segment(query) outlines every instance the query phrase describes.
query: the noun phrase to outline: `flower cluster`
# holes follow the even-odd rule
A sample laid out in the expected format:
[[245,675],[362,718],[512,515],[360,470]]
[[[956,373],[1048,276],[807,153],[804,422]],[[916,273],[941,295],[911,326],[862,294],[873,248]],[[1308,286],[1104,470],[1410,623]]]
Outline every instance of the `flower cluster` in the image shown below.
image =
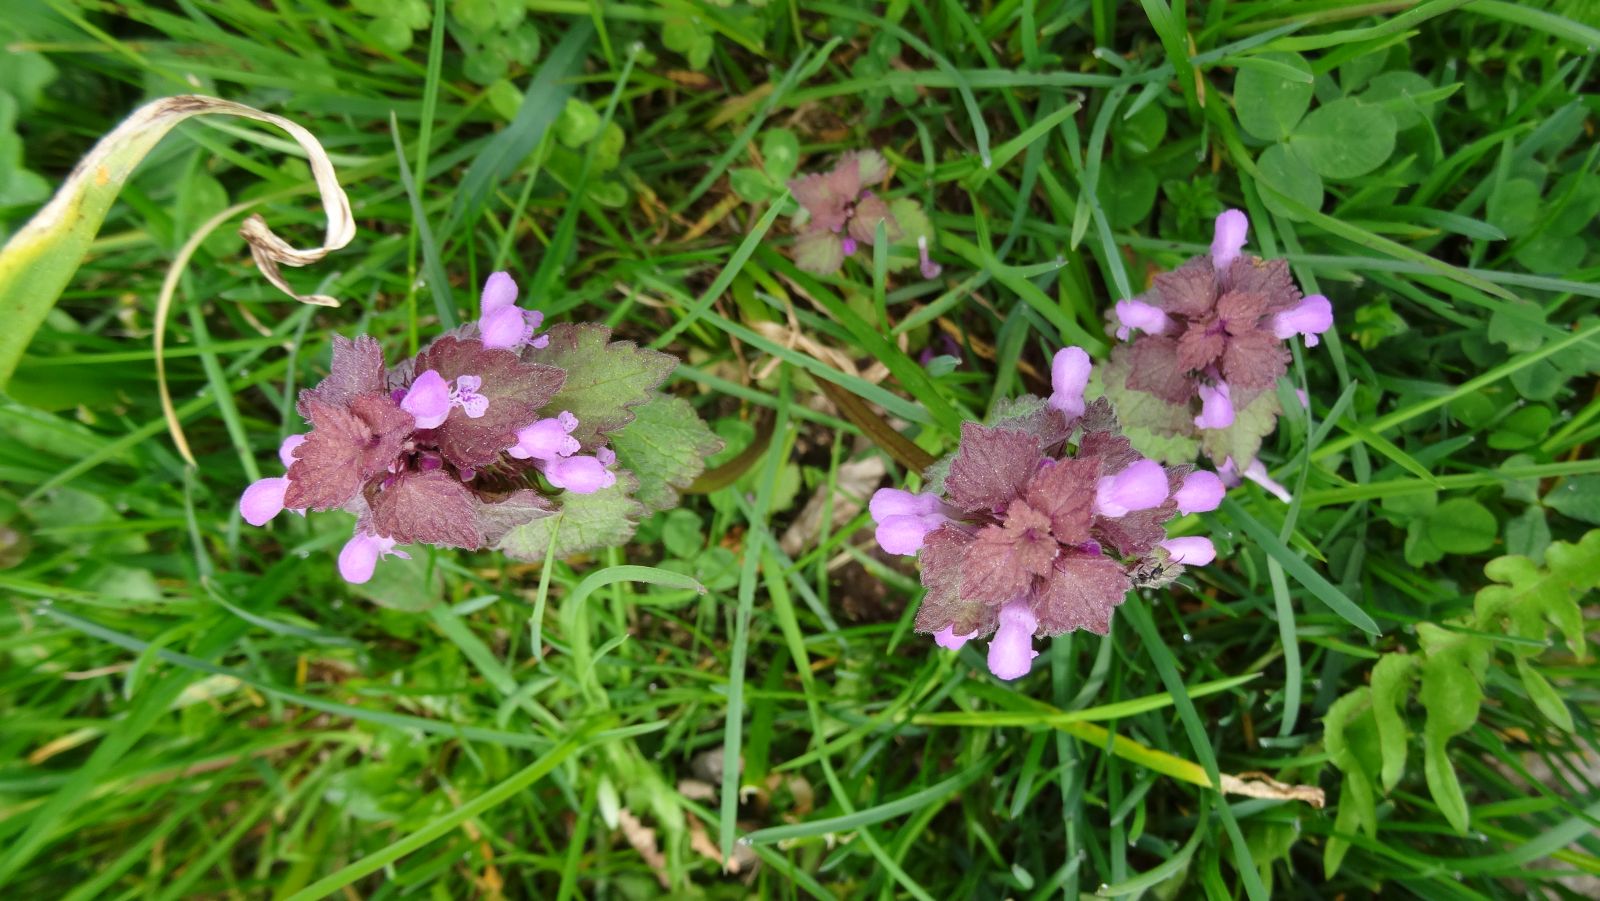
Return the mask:
[[1184,466],[1166,467],[1137,453],[1120,431],[1109,401],[1084,402],[1091,361],[1082,349],[1070,347],[1057,352],[1052,365],[1052,395],[1049,399],[1025,398],[1002,411],[991,425],[964,424],[958,451],[927,474],[929,489],[920,495],[885,487],[874,494],[869,507],[880,546],[890,553],[921,556],[921,580],[927,591],[916,617],[917,631],[932,633],[940,645],[954,650],[973,638],[993,635],[988,652],[989,669],[1000,679],[1017,679],[1028,672],[1036,655],[1031,640],[1083,629],[1106,635],[1113,611],[1133,587],[1166,585],[1187,565],[1206,565],[1216,556],[1207,537],[1167,537],[1166,523],[1176,515],[1214,510],[1221,502],[1225,488],[1218,475]]
[[821,274],[835,273],[856,250],[874,245],[878,225],[882,223],[889,243],[916,240],[922,276],[929,279],[937,278],[942,268],[930,259],[925,216],[914,201],[903,199],[890,203],[873,192],[869,187],[883,180],[889,169],[885,158],[875,150],[845,153],[832,170],[806,175],[789,182],[789,188],[805,213],[799,221],[793,253],[798,268]]
[[[560,325],[541,335],[542,314],[517,307],[517,287],[507,273],[494,273],[484,287],[481,319],[441,336],[412,359],[386,368],[380,345],[372,337],[335,338],[329,375],[314,388],[301,392],[296,408],[312,428],[285,441],[278,452],[287,473],[255,482],[242,495],[238,509],[247,522],[260,527],[286,509],[296,512],[342,509],[357,516],[353,534],[339,555],[339,573],[350,583],[366,582],[384,555],[407,556],[397,546],[418,543],[469,549],[497,546],[514,554],[518,545],[539,546],[532,536],[507,548],[506,537],[550,517],[572,496],[596,495],[618,486],[618,453],[610,444],[634,417],[634,408],[655,402],[679,418],[665,422],[698,443],[684,460],[636,462],[622,487],[624,496],[642,488],[640,477],[652,478],[651,501],[676,501],[673,490],[697,476],[714,441],[688,405],[654,391],[677,362],[669,356],[608,339],[610,330],[598,325]],[[600,512],[623,523],[583,522],[593,533],[626,536],[645,507],[627,495]],[[580,546],[570,541],[560,546],[570,552]]]
[[[1113,312],[1115,335],[1124,342],[1114,348],[1105,374],[1106,390],[1130,427],[1148,430],[1160,437],[1197,439],[1221,469],[1253,476],[1260,439],[1274,429],[1279,408],[1273,388],[1291,358],[1284,341],[1299,334],[1311,348],[1332,325],[1332,307],[1322,295],[1302,296],[1291,277],[1285,260],[1264,260],[1242,252],[1249,224],[1243,212],[1230,209],[1217,218],[1211,253],[1190,259],[1175,270],[1157,275],[1143,297],[1118,301]],[[1168,455],[1169,459],[1193,457],[1193,445]]]

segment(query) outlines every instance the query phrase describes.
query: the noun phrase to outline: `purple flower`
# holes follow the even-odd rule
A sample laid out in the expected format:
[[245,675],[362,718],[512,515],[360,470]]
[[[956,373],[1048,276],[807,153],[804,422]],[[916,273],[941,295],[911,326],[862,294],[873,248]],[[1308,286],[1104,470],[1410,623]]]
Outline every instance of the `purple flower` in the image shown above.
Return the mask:
[[1333,326],[1333,315],[1330,301],[1324,295],[1311,295],[1304,298],[1293,308],[1277,313],[1273,319],[1273,332],[1279,339],[1288,339],[1297,334],[1303,336],[1307,347],[1316,347],[1320,340],[1318,336]]
[[1217,509],[1224,496],[1226,488],[1221,478],[1217,474],[1202,470],[1197,470],[1186,476],[1180,488],[1172,495],[1177,504],[1179,513],[1185,515],[1197,512],[1206,512]]
[[243,493],[239,502],[239,509],[242,517],[253,526],[262,527],[284,509],[284,498],[290,483],[287,477],[262,478],[251,484]]
[[1032,639],[1038,627],[1038,620],[1026,598],[1019,598],[1005,604],[1000,610],[998,617],[999,626],[989,646],[988,665],[991,672],[998,678],[1008,681],[1018,679],[1030,671],[1033,659],[1039,655],[1032,647]]
[[949,650],[958,650],[978,633],[974,632],[964,635],[955,635],[953,625],[940,630],[934,634],[934,641],[938,645]]
[[403,551],[395,550],[396,540],[367,532],[358,530],[343,547],[338,557],[338,568],[342,578],[353,585],[367,583],[374,575],[376,563],[385,556],[391,555],[404,559],[410,559],[410,555]]
[[1120,300],[1115,305],[1115,314],[1120,325],[1116,332],[1116,336],[1119,340],[1128,341],[1132,330],[1136,329],[1149,334],[1158,335],[1165,333],[1171,323],[1165,312],[1158,307],[1138,300]]
[[1114,476],[1102,477],[1098,482],[1095,499],[1095,510],[1100,515],[1112,518],[1119,518],[1132,512],[1160,507],[1167,499],[1169,493],[1167,473],[1161,465],[1149,459],[1141,459]]
[[922,234],[918,238],[919,264],[920,272],[924,279],[932,280],[938,277],[942,271],[942,266],[932,261],[930,257],[927,236]]
[[1084,393],[1091,374],[1092,364],[1087,352],[1078,347],[1070,346],[1057,351],[1053,358],[1051,369],[1052,392],[1048,404],[1070,418],[1081,416],[1085,409]]
[[1223,467],[1219,467],[1218,474],[1225,483],[1231,486],[1241,484],[1242,479],[1248,479],[1258,484],[1281,501],[1287,503],[1292,500],[1292,495],[1284,486],[1271,478],[1262,462],[1258,458],[1252,460],[1241,472],[1230,457],[1224,461]]
[[507,450],[507,454],[515,458],[548,461],[571,456],[580,450],[581,444],[570,435],[579,425],[577,418],[568,411],[563,411],[556,417],[542,419],[517,432],[518,443]]
[[1231,399],[1231,390],[1225,382],[1218,382],[1215,386],[1202,385],[1197,389],[1202,405],[1201,413],[1194,418],[1195,426],[1202,429],[1226,429],[1235,422],[1235,412]]
[[1241,211],[1236,209],[1228,209],[1217,217],[1211,251],[1214,268],[1219,271],[1227,269],[1240,255],[1247,240],[1249,225],[1248,217]]
[[1173,563],[1191,566],[1203,566],[1212,563],[1216,556],[1215,547],[1209,538],[1197,536],[1170,538],[1159,545],[1167,551]]
[[295,460],[294,451],[307,440],[306,434],[291,434],[284,439],[279,448],[278,455],[281,462],[286,469],[292,466]]
[[879,222],[884,223],[886,238],[893,243],[901,238],[901,229],[887,202],[869,190],[869,186],[882,180],[887,172],[887,163],[880,152],[869,150],[844,154],[833,170],[810,174],[790,181],[788,185],[796,200],[806,213],[806,219],[798,228],[793,252],[797,266],[802,270],[825,274],[835,272],[861,245],[872,246]]
[[869,513],[877,524],[875,536],[881,548],[888,553],[911,556],[916,554],[922,546],[925,536],[948,520],[938,496],[931,494],[916,494],[895,488],[881,488],[875,492],[869,504]]
[[438,372],[430,369],[417,376],[400,403],[400,408],[413,416],[417,429],[432,429],[444,423],[452,406],[450,386]]
[[519,350],[525,346],[542,348],[548,345],[548,336],[533,337],[543,322],[543,312],[523,310],[515,305],[518,295],[518,287],[507,272],[495,272],[486,281],[481,300],[482,315],[478,327],[483,345],[491,349]]
[[[547,478],[554,487],[580,494],[591,494],[612,486],[616,481],[616,475],[606,467],[615,461],[614,452],[602,447],[595,456],[579,455],[558,458],[544,463],[544,471]],[[601,455],[610,455],[606,459]]]
[[473,375],[461,375],[455,380],[455,384],[450,393],[451,406],[460,407],[469,418],[482,418],[488,409],[488,399],[477,391],[483,386],[481,377]]

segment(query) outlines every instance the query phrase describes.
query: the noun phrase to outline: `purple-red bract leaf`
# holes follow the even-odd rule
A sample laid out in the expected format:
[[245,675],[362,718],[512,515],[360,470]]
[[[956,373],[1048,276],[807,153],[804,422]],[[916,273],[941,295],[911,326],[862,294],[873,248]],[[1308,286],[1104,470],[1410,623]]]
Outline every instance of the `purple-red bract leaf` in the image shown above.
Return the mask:
[[302,394],[301,403],[313,428],[306,440],[294,449],[295,461],[289,469],[290,484],[285,496],[285,506],[291,509],[325,510],[340,507],[352,499],[369,478],[387,469],[398,455],[414,424],[412,418],[401,410],[385,394],[369,394],[355,397],[347,408],[327,403],[314,393]]
[[959,598],[963,564],[974,538],[956,526],[947,525],[927,534],[920,556],[922,584],[928,589],[915,617],[915,628],[921,632],[933,633],[951,625],[958,636],[975,632],[986,635],[994,631],[998,624],[998,608]]
[[1051,573],[1035,597],[1034,612],[1039,620],[1039,629],[1044,635],[1053,637],[1078,629],[1085,629],[1103,635],[1108,633],[1113,610],[1122,603],[1131,587],[1131,581],[1121,564],[1097,554],[1066,553],[1056,559]]
[[484,537],[477,524],[472,493],[457,478],[443,471],[407,472],[397,477],[394,482],[370,499],[373,524],[378,534],[392,538],[399,544],[423,543],[472,549],[484,546]]
[[435,370],[448,382],[464,375],[479,376],[482,382],[477,392],[489,400],[483,416],[472,419],[461,407],[453,408],[445,422],[431,432],[440,452],[459,468],[478,469],[495,461],[504,450],[517,443],[516,432],[540,419],[540,410],[563,385],[563,372],[557,367],[523,361],[511,350],[485,348],[479,340],[443,337],[419,354],[414,368],[418,373]]
[[1045,399],[1030,395],[1012,399],[1003,399],[996,403],[985,424],[989,427],[1028,432],[1034,436],[1040,448],[1046,448],[1064,441],[1071,433],[1071,423],[1061,411],[1049,405]]
[[1229,334],[1237,335],[1257,330],[1267,307],[1267,298],[1260,293],[1232,290],[1222,295],[1217,304],[1217,318],[1224,323]]
[[1265,260],[1251,256],[1241,256],[1230,265],[1226,274],[1227,287],[1231,291],[1260,295],[1265,299],[1263,314],[1274,313],[1294,306],[1301,297],[1301,293],[1295,285],[1286,260],[1282,259]]
[[1230,337],[1223,355],[1221,369],[1224,379],[1235,389],[1241,391],[1261,390],[1270,386],[1287,371],[1290,354],[1282,341],[1268,331],[1255,331]]
[[[1221,329],[1214,330],[1202,325],[1194,325],[1187,329],[1177,340],[1176,353],[1176,368],[1181,372],[1202,370],[1216,362],[1226,346],[1227,336]],[[1188,393],[1184,400],[1193,396],[1193,385],[1186,383]],[[1163,395],[1162,400],[1177,401]]]
[[1183,403],[1194,396],[1195,386],[1186,374],[1187,370],[1180,362],[1178,342],[1168,337],[1144,335],[1128,348],[1129,360],[1128,388],[1154,395],[1170,403]]
[[1006,603],[1031,589],[1033,578],[1047,573],[1059,547],[1049,532],[1049,518],[1032,509],[1022,500],[1012,504],[1003,526],[989,525],[980,530],[969,548],[963,565],[959,593],[963,599],[997,605]]
[[1098,459],[1101,476],[1110,476],[1118,474],[1143,457],[1121,432],[1116,430],[1104,430],[1100,431],[1086,431],[1080,440],[1077,455],[1078,460]]
[[358,336],[353,342],[341,336],[334,336],[330,372],[315,388],[301,392],[297,408],[303,417],[310,419],[307,409],[307,397],[314,396],[326,404],[337,407],[347,407],[360,395],[384,392],[386,375],[381,345],[370,336]]
[[580,423],[572,435],[587,452],[602,443],[605,436],[629,424],[634,418],[632,408],[647,402],[654,396],[654,390],[671,372],[678,361],[672,356],[636,346],[632,341],[610,341],[611,329],[605,325],[587,324],[559,324],[548,330],[549,342],[546,347],[524,350],[524,358],[532,362],[546,364],[565,371],[565,382],[545,406],[544,415],[553,417],[563,411],[571,412]]
[[1167,537],[1165,525],[1177,512],[1176,502],[1169,500],[1159,507],[1131,512],[1117,519],[1097,517],[1090,533],[1094,538],[1124,557],[1139,557],[1147,554]]
[[483,545],[492,545],[498,542],[512,529],[549,516],[557,512],[554,503],[532,489],[521,489],[502,499],[491,502],[474,497],[474,514],[476,526],[483,536]]
[[1200,316],[1210,310],[1217,296],[1216,276],[1209,256],[1202,256],[1190,260],[1174,270],[1155,276],[1146,301],[1170,313],[1192,318]]
[[945,487],[947,501],[964,512],[987,511],[1004,506],[1019,496],[1043,457],[1038,440],[1027,432],[1004,429],[993,429],[969,422],[963,424],[959,448],[951,464]]
[[1053,536],[1059,543],[1069,545],[1080,544],[1088,539],[1101,463],[1098,457],[1063,459],[1040,470],[1028,484],[1025,496],[1028,506],[1048,518]]

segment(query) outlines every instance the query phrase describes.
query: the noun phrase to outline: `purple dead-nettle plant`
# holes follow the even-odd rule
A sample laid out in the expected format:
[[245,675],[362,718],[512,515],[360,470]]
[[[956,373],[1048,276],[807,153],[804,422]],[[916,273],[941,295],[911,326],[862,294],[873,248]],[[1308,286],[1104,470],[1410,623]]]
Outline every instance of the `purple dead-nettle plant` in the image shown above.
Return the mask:
[[928,279],[936,278],[943,268],[930,257],[931,226],[919,203],[909,198],[886,199],[874,190],[889,174],[888,162],[878,151],[870,150],[845,153],[832,170],[805,175],[788,183],[790,189],[801,210],[795,221],[796,239],[791,252],[799,269],[821,274],[836,273],[857,250],[872,248],[881,222],[888,243],[906,250],[905,256],[891,256],[890,269],[899,269],[910,265],[910,251],[914,248],[921,274]]
[[1136,452],[1120,431],[1109,401],[1084,402],[1091,366],[1086,352],[1071,346],[1056,353],[1052,367],[1052,395],[1047,399],[1025,397],[999,410],[988,425],[964,423],[957,452],[925,473],[927,488],[920,494],[892,488],[878,489],[869,503],[880,547],[893,554],[920,555],[922,582],[927,591],[914,621],[919,632],[932,633],[939,646],[954,649],[975,638],[991,636],[987,665],[998,678],[1010,680],[1027,674],[1036,655],[1032,639],[1054,637],[1079,629],[1107,635],[1113,613],[1133,587],[1160,587],[1175,579],[1186,565],[1208,565],[1217,554],[1209,538],[1167,536],[1166,523],[1177,515],[1215,510],[1225,490],[1218,475],[1184,466],[1166,467]]
[[1117,344],[1103,373],[1105,390],[1137,445],[1169,463],[1187,461],[1203,450],[1229,482],[1251,477],[1283,497],[1283,489],[1271,480],[1256,455],[1263,438],[1274,430],[1281,408],[1275,387],[1292,357],[1284,341],[1299,335],[1312,348],[1333,324],[1331,303],[1321,295],[1301,296],[1283,259],[1265,260],[1243,252],[1248,230],[1247,216],[1230,209],[1217,218],[1211,253],[1190,259],[1175,270],[1157,275],[1144,296],[1117,302],[1112,315]]
[[597,324],[557,324],[541,334],[543,314],[517,307],[517,286],[507,273],[494,273],[484,287],[481,319],[442,335],[414,358],[386,368],[380,344],[372,337],[334,338],[331,372],[315,388],[302,391],[296,406],[312,430],[285,440],[279,452],[287,474],[251,484],[240,499],[240,513],[251,525],[262,526],[281,512],[344,510],[356,516],[353,534],[338,556],[339,573],[350,583],[367,582],[383,556],[407,557],[401,545],[424,544],[465,549],[496,548],[517,559],[541,559],[550,551],[565,556],[627,540],[641,515],[670,507],[721,444],[685,400],[656,390],[677,363],[674,357],[612,339],[610,327]]

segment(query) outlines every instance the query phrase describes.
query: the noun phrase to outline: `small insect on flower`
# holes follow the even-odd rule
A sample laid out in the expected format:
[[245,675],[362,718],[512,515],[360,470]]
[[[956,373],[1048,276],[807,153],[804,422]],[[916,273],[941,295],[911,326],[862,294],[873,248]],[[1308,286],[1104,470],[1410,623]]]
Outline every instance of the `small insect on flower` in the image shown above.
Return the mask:
[[1285,260],[1265,260],[1244,252],[1250,222],[1242,212],[1230,209],[1218,217],[1210,253],[1190,259],[1175,270],[1157,275],[1145,295],[1116,303],[1109,330],[1120,340],[1104,373],[1108,397],[1128,416],[1128,425],[1166,436],[1196,440],[1217,465],[1243,448],[1251,461],[1263,437],[1274,429],[1279,408],[1274,387],[1292,356],[1283,342],[1299,334],[1311,348],[1333,324],[1332,304],[1321,294],[1303,297],[1293,282]]
[[[554,514],[566,495],[590,495],[618,484],[618,458],[608,441],[635,417],[630,408],[649,402],[676,360],[625,342],[609,342],[610,329],[596,325],[562,325],[535,337],[543,316],[516,307],[517,287],[507,273],[494,273],[484,287],[482,319],[442,335],[411,360],[386,368],[379,343],[371,337],[334,338],[330,374],[314,388],[301,392],[296,409],[312,425],[308,434],[291,436],[279,450],[286,474],[257,481],[245,490],[238,506],[245,521],[261,527],[285,509],[300,512],[340,509],[356,515],[354,534],[339,553],[338,572],[350,583],[366,582],[384,556],[407,557],[400,545],[418,544],[473,549],[495,546],[508,532]],[[592,389],[580,394],[587,422],[562,407],[562,391],[573,365],[587,366],[586,386],[608,379],[626,385],[605,396]],[[654,498],[676,498],[671,490],[697,475],[704,465],[699,458],[676,462],[675,481],[656,487]],[[618,516],[637,516],[644,507],[623,498]],[[689,409],[683,429],[705,429]],[[626,490],[637,490],[640,481],[629,473]],[[560,334],[561,346],[553,349],[551,334]]]
[[1090,359],[1080,348],[1065,348],[1055,356],[1051,398],[1023,398],[993,425],[963,424],[960,446],[948,462],[929,470],[931,489],[917,495],[897,488],[878,489],[868,506],[885,552],[920,556],[922,584],[928,589],[915,620],[917,631],[931,633],[940,646],[955,649],[974,638],[992,636],[987,660],[992,673],[1002,679],[1017,679],[1031,670],[1034,638],[1055,637],[1078,629],[1107,634],[1113,612],[1134,586],[1167,584],[1187,565],[1206,565],[1216,556],[1208,538],[1168,538],[1165,524],[1178,514],[1214,510],[1222,500],[1223,482],[1214,474],[1195,471],[1189,466],[1165,467],[1139,454],[1121,433],[1108,401],[1084,402]]

